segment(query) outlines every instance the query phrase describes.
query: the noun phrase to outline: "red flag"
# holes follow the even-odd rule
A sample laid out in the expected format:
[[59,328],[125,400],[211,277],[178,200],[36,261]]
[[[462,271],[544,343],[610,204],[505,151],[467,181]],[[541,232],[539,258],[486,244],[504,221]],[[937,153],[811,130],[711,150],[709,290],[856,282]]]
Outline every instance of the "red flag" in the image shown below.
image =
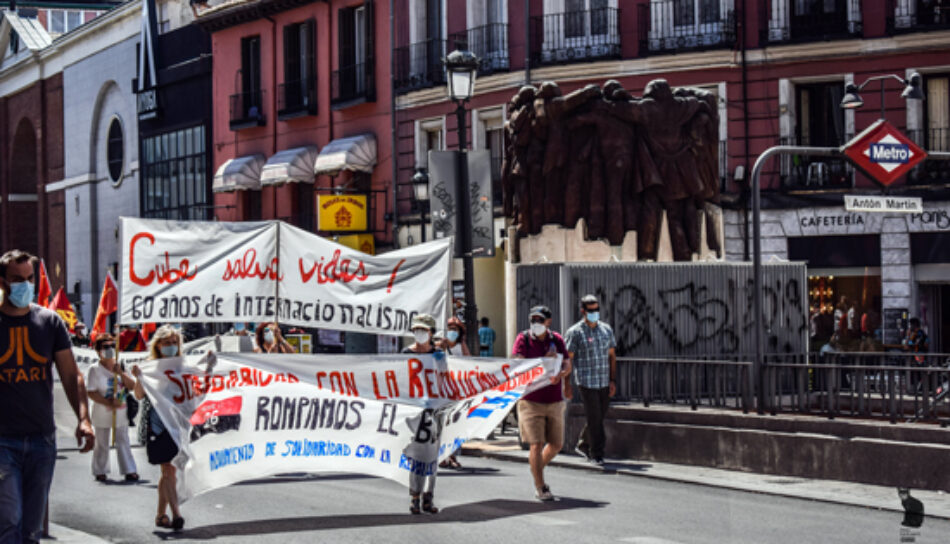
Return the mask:
[[49,299],[52,294],[51,286],[48,280],[48,276],[45,265],[45,263],[41,258],[40,263],[38,285],[37,304],[43,307],[49,307]]
[[63,288],[61,287],[57,292],[49,308],[53,310],[63,319],[67,326],[69,332],[74,333],[75,327],[77,320],[76,313]]
[[119,341],[119,350],[124,352],[128,351],[137,352],[146,351],[148,348],[144,337],[140,331],[133,328],[129,328],[120,332]]
[[152,335],[157,328],[157,324],[154,322],[143,323],[141,330],[142,334],[146,341],[150,340]]
[[107,273],[104,285],[92,330],[90,334],[90,339],[94,341],[98,334],[106,332],[107,320],[108,316],[117,311],[117,288],[111,276],[111,273]]

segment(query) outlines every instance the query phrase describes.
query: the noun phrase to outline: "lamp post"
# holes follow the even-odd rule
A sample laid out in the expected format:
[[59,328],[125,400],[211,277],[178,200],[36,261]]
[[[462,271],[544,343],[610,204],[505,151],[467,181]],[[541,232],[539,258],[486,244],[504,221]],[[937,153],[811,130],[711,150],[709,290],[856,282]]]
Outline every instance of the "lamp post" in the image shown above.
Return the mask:
[[893,79],[902,83],[905,87],[901,95],[905,100],[910,99],[924,99],[921,82],[921,77],[919,73],[914,72],[907,80],[894,74],[890,74],[875,76],[869,78],[859,85],[850,83],[845,86],[845,94],[840,104],[843,109],[856,109],[861,107],[865,104],[859,94],[867,84],[873,81],[880,81],[880,118],[885,119],[884,84],[887,79]]
[[476,353],[476,326],[477,310],[475,302],[474,277],[472,250],[471,198],[467,173],[465,104],[473,94],[479,60],[471,51],[456,49],[446,56],[445,63],[448,97],[456,103],[456,110],[459,145],[459,152],[456,156],[456,192],[459,212],[456,233],[460,237],[464,279],[464,319],[467,333],[466,337],[470,352]]
[[416,171],[411,179],[413,187],[413,196],[418,206],[420,216],[421,238],[423,244],[426,240],[426,218],[429,198],[428,191],[429,177],[425,168],[417,167]]

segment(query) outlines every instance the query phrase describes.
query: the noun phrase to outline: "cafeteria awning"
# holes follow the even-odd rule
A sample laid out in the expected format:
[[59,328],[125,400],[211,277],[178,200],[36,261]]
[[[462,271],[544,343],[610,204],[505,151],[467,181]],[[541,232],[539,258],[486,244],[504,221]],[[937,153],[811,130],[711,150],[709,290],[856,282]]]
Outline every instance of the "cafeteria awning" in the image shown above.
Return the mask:
[[322,149],[316,161],[315,173],[334,176],[343,170],[371,173],[377,162],[377,148],[375,136],[371,133],[333,140]]
[[305,146],[280,151],[268,159],[264,165],[261,175],[261,182],[262,186],[275,185],[292,182],[313,183],[315,176],[314,171],[318,153],[317,146]]
[[214,177],[212,188],[214,192],[227,192],[239,190],[259,190],[261,186],[261,171],[267,157],[262,154],[255,154],[227,160],[219,167]]

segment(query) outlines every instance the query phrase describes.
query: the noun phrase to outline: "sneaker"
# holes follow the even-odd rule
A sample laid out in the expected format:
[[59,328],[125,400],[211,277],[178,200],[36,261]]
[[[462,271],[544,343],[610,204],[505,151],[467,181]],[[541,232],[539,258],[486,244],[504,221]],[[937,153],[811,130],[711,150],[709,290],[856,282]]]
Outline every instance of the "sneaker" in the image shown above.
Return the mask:
[[536,490],[536,498],[541,501],[546,502],[553,501],[554,497],[547,485],[543,485],[540,489]]
[[603,458],[597,457],[599,458],[594,458],[590,459],[591,463],[597,466],[602,467],[606,464]]
[[575,452],[582,457],[588,460],[590,460],[590,456],[588,452],[584,450],[578,445],[574,449]]

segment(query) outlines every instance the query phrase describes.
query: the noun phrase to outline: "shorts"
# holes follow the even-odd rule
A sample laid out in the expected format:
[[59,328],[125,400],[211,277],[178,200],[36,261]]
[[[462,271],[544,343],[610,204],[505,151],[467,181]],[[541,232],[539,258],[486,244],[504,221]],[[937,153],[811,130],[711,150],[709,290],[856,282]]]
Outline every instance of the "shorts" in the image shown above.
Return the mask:
[[172,438],[169,432],[166,430],[157,435],[149,431],[146,445],[147,457],[150,464],[154,465],[158,465],[171,462],[178,453],[179,449],[177,445]]
[[520,400],[517,405],[519,426],[519,430],[522,442],[529,444],[552,444],[559,447],[563,444],[564,428],[564,419],[565,401],[560,401],[553,403],[539,403],[526,400]]

